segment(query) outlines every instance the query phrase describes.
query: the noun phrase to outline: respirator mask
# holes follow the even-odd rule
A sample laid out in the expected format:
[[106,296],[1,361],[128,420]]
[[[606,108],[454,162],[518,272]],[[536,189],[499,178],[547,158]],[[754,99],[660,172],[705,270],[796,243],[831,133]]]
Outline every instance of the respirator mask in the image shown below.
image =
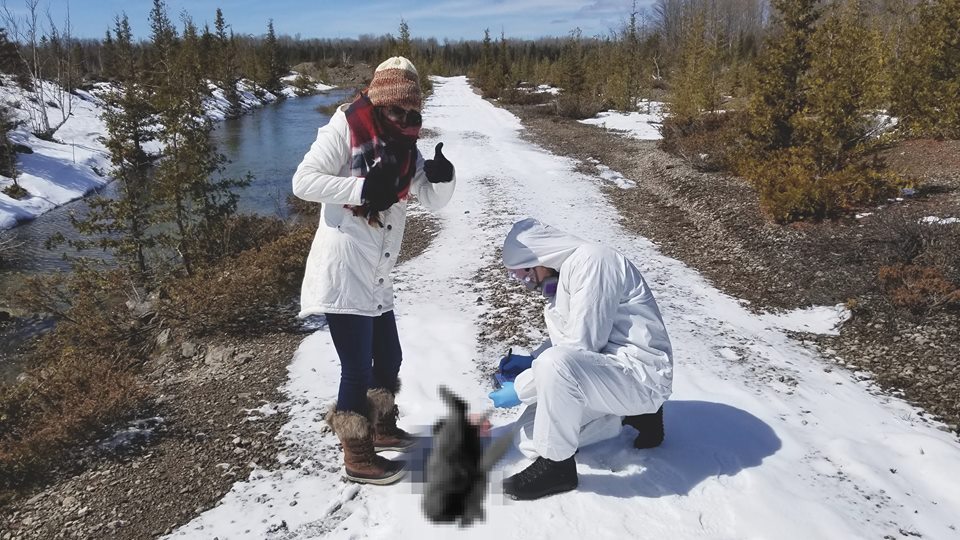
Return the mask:
[[558,286],[559,280],[558,276],[548,276],[542,280],[538,280],[536,274],[532,268],[524,269],[512,269],[508,271],[511,278],[521,282],[528,290],[539,290],[544,297],[553,298],[556,294]]

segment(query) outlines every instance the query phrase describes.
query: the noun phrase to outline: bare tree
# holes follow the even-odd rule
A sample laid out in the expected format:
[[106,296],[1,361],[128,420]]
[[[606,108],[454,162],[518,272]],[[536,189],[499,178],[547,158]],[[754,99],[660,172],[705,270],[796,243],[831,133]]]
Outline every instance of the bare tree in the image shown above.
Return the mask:
[[41,52],[40,43],[44,36],[40,24],[38,11],[40,0],[25,0],[26,14],[20,17],[8,7],[7,0],[2,0],[2,20],[14,40],[19,44],[18,51],[31,76],[31,86],[35,97],[24,99],[30,118],[32,131],[39,136],[48,137],[53,133],[46,108],[46,91],[43,80],[44,64]]
[[23,245],[23,243],[18,241],[16,235],[7,231],[0,230],[0,264],[12,253]]
[[71,19],[69,2],[67,1],[65,21],[61,30],[54,21],[48,6],[46,15],[50,27],[49,38],[51,56],[49,60],[55,67],[55,80],[57,84],[52,90],[54,101],[61,112],[61,123],[54,130],[60,127],[71,116],[75,97],[73,93],[78,81],[77,67],[72,54],[74,42],[72,35]]

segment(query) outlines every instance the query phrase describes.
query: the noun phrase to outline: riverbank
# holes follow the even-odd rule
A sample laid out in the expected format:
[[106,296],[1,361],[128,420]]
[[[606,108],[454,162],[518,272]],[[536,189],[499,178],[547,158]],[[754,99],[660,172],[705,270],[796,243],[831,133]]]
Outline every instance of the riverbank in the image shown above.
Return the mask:
[[[63,124],[46,140],[39,138],[31,132],[31,111],[25,103],[36,103],[40,100],[31,92],[20,89],[9,76],[3,75],[0,87],[0,101],[8,107],[14,120],[20,123],[8,136],[18,149],[18,184],[28,192],[26,197],[15,199],[3,193],[3,189],[13,184],[13,179],[0,176],[0,231],[13,228],[67,203],[83,197],[108,183],[111,165],[109,153],[101,140],[106,134],[106,127],[101,118],[104,106],[103,95],[113,89],[108,83],[95,83],[68,95],[71,101],[69,116],[65,110],[66,106],[49,100],[45,105],[48,117]],[[236,83],[240,111],[235,111],[222,89],[210,83],[210,94],[204,105],[208,118],[220,122],[237,114],[243,115],[281,99],[247,79]],[[286,98],[295,98],[301,95],[288,85],[281,94]],[[44,83],[48,95],[63,94],[55,84]],[[314,91],[328,91],[336,87],[314,81]],[[157,145],[148,145],[148,151],[155,153],[161,151]]]
[[[296,323],[292,322],[287,328],[244,336],[220,334],[201,339],[184,338],[168,332],[158,354],[145,364],[142,381],[153,397],[131,421],[118,427],[115,434],[78,451],[58,469],[45,486],[21,493],[6,505],[0,505],[0,530],[11,533],[2,539],[107,538],[137,540],[166,534],[217,504],[235,483],[264,468],[274,469],[286,445],[276,436],[289,417],[285,403],[297,397],[282,394],[291,358],[306,335],[323,325],[322,318]],[[439,230],[439,221],[414,207],[409,215],[398,267],[427,250]]]

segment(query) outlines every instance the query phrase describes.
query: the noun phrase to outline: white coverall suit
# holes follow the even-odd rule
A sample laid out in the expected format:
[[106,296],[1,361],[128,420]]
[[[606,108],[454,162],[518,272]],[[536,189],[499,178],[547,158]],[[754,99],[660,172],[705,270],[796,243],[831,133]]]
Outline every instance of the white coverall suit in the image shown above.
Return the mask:
[[569,458],[580,447],[619,435],[622,416],[655,413],[671,393],[673,369],[671,344],[656,302],[639,270],[617,250],[582,240],[529,218],[515,224],[505,240],[503,251],[504,264],[509,269],[522,269],[542,266],[560,271],[557,292],[544,310],[549,339],[530,367],[515,379],[515,390],[526,408],[519,419],[521,451],[529,458],[540,456],[557,461]]

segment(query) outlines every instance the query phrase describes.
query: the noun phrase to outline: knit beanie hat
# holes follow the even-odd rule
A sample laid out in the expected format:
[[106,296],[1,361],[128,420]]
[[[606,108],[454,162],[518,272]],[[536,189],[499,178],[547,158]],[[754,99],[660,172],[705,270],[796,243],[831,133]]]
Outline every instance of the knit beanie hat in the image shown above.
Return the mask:
[[388,59],[379,65],[367,90],[367,95],[373,105],[378,106],[396,106],[406,109],[421,111],[421,95],[418,72],[412,63],[407,59],[401,56],[396,56]]

